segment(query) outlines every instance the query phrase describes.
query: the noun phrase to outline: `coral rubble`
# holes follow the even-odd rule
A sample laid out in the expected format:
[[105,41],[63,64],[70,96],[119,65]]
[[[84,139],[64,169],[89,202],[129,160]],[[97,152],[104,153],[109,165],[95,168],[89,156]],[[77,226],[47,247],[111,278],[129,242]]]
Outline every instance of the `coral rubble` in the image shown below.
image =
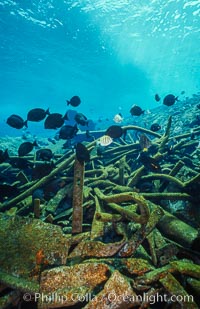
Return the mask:
[[[83,164],[77,161],[75,154],[61,156],[54,162],[55,166],[49,174],[35,181],[27,178],[28,182],[19,185],[20,194],[2,201],[0,205],[0,279],[2,290],[11,289],[6,293],[0,292],[0,300],[1,308],[6,308],[22,301],[22,293],[30,293],[39,308],[53,308],[77,305],[81,308],[160,308],[159,305],[169,306],[173,294],[176,308],[196,308],[200,306],[199,298],[200,266],[199,233],[198,228],[200,221],[195,217],[200,199],[200,172],[198,160],[190,160],[189,156],[199,156],[198,149],[193,147],[194,141],[190,139],[192,131],[176,136],[170,136],[174,117],[169,117],[165,131],[162,135],[137,126],[124,126],[126,136],[103,151],[100,157],[95,153],[96,141],[85,144],[92,154],[90,162]],[[158,172],[153,171],[137,160],[140,151],[139,144],[129,136],[133,129],[154,137],[151,141],[153,150],[151,157],[157,161],[162,169]],[[31,199],[33,193],[38,189],[44,189],[48,192],[53,180],[59,189],[47,198]],[[169,144],[174,138],[179,142],[169,149]],[[38,293],[44,295],[45,299],[33,297]],[[199,136],[200,130],[198,126],[195,130],[195,135]],[[163,295],[163,299],[157,297]]]

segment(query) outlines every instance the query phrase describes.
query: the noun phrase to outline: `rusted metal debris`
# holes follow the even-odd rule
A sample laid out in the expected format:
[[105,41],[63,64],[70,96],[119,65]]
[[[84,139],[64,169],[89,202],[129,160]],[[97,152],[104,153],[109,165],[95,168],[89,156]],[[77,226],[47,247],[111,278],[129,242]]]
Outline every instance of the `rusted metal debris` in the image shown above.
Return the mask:
[[[178,273],[200,279],[199,266],[193,263],[175,260],[169,261],[166,266],[157,268],[150,262],[142,258],[143,251],[135,248],[134,252],[135,258],[122,257],[119,253],[127,241],[123,237],[121,241],[107,244],[99,241],[90,240],[90,233],[81,233],[74,236],[64,235],[59,227],[32,218],[11,217],[0,214],[0,245],[2,249],[0,257],[0,282],[4,284],[2,290],[6,286],[11,287],[14,291],[12,295],[16,296],[18,301],[24,293],[29,292],[34,301],[38,301],[38,309],[63,307],[78,304],[82,307],[94,309],[103,308],[117,308],[145,308],[150,302],[140,296],[143,291],[150,297],[155,297],[159,292],[162,296],[163,288],[177,296],[179,291],[183,297],[188,295],[179,282],[171,274]],[[140,229],[133,234],[133,239],[139,237],[137,241],[141,243],[144,237],[151,232],[157,221],[153,222],[153,214],[157,209],[150,213],[149,220],[141,235]],[[0,303],[12,304],[13,298],[7,293],[7,297],[0,298]],[[182,304],[183,308],[196,308],[195,302],[191,300]],[[157,244],[161,243],[160,236],[156,233],[155,240]],[[167,249],[165,245],[162,250],[160,249],[159,254],[165,254]],[[197,284],[190,280],[196,289]],[[131,236],[130,242],[134,241]]]
[[[168,273],[164,278],[162,278],[159,280],[161,283],[166,289],[170,294],[177,298],[177,302],[181,305],[181,308],[186,309],[197,309],[198,307],[198,305],[196,304],[185,290],[181,284],[175,278],[172,274]],[[180,298],[180,296],[181,294],[182,298]],[[184,298],[184,302],[183,300]]]
[[[189,291],[194,294],[194,299],[184,302],[176,301],[173,308],[200,308],[198,296],[200,289],[200,258],[198,246],[199,234],[197,228],[169,213],[163,204],[174,202],[192,203],[197,206],[200,174],[198,168],[194,171],[190,168],[186,173],[186,177],[179,175],[185,167],[179,156],[175,164],[160,163],[166,172],[156,173],[146,170],[144,166],[133,167],[139,151],[138,144],[132,141],[128,145],[124,140],[123,144],[113,143],[114,147],[104,151],[106,159],[93,155],[91,164],[85,164],[77,161],[74,154],[70,156],[66,154],[56,162],[56,167],[50,174],[35,182],[29,182],[23,185],[19,195],[1,203],[0,208],[6,214],[0,214],[0,286],[0,307],[14,306],[16,301],[22,301],[23,293],[29,293],[33,298],[42,294],[44,298],[36,297],[38,309],[72,306],[90,309],[119,308],[153,308],[149,298],[166,294],[185,297],[190,296]],[[49,200],[32,203],[32,191],[47,185],[53,178],[64,180],[64,186]],[[166,158],[171,124],[171,118],[169,118],[165,135],[156,134],[157,139],[154,144],[156,151],[154,158],[160,160]],[[190,147],[195,141],[179,142],[175,150]],[[154,190],[142,192],[141,187],[146,181]],[[94,148],[96,141],[87,145],[88,149]],[[191,137],[190,133],[176,138],[179,139]],[[74,179],[71,174],[75,158]],[[124,130],[132,130],[134,126],[124,127]],[[73,207],[67,202],[73,198]],[[18,217],[20,213],[29,217]],[[194,134],[200,134],[199,128]],[[164,306],[157,299],[158,305]],[[148,297],[142,298],[144,292]],[[38,219],[33,219],[34,213]],[[5,292],[9,286],[9,293]],[[34,203],[36,208],[33,214]]]
[[107,309],[112,308],[132,308],[140,303],[137,300],[136,294],[133,290],[129,281],[117,270],[115,270],[112,274],[108,281],[106,283],[102,291],[95,296],[85,307],[85,309],[94,309],[103,308]]
[[[0,246],[1,250],[0,259],[0,271],[17,278],[21,278],[25,280],[29,280],[32,282],[37,282],[41,271],[44,267],[55,265],[65,265],[68,255],[68,251],[70,243],[69,238],[63,234],[60,227],[51,224],[45,223],[40,220],[16,216],[10,217],[0,213]],[[4,282],[5,277],[1,278],[1,282],[7,284],[10,282]]]
[[[47,300],[54,295],[57,297],[51,300],[52,301],[47,302],[48,308],[55,308],[60,306],[59,298],[62,299],[62,306],[67,306],[74,305],[79,302],[85,298],[91,298],[92,292],[96,287],[108,280],[109,272],[110,274],[109,268],[106,264],[100,263],[87,263],[83,264],[78,264],[70,267],[66,266],[58,267],[51,270],[44,271],[41,276],[40,289],[40,293],[42,293]],[[44,308],[44,304],[40,303],[40,307]]]
[[73,191],[73,206],[72,225],[72,234],[79,233],[83,232],[82,231],[83,211],[83,195],[84,175],[84,169],[85,171],[84,165],[85,167],[84,162],[79,162],[76,157],[74,165],[74,172]]

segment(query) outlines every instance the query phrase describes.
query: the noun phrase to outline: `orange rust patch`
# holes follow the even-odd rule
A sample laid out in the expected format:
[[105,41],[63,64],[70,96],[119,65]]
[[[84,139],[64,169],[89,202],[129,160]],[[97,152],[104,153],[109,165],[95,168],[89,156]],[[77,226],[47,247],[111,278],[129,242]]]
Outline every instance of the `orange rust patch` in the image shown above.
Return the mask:
[[43,265],[41,264],[46,265],[50,264],[47,262],[49,261],[45,259],[45,255],[44,254],[43,249],[40,249],[36,254],[36,264],[39,265]]

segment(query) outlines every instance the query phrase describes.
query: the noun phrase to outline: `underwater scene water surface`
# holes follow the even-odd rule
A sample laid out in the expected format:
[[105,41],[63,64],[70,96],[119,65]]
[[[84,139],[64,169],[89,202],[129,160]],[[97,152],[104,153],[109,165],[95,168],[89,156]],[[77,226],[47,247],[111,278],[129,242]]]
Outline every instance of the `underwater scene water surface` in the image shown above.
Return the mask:
[[0,155],[0,308],[155,308],[200,308],[200,80],[200,1],[172,0],[76,0],[32,0],[26,1],[0,0],[0,62],[1,66]]

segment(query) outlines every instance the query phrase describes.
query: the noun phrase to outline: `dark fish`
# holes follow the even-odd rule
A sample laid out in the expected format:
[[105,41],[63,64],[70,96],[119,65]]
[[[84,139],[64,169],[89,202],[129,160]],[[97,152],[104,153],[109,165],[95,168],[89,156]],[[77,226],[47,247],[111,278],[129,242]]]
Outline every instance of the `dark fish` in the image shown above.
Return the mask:
[[24,126],[27,127],[27,121],[25,121],[19,116],[14,114],[9,117],[8,118],[6,122],[8,125],[14,128],[19,129],[23,128]]
[[147,169],[153,172],[160,172],[161,170],[161,168],[156,159],[150,156],[149,157],[148,151],[142,151],[139,156],[139,160],[145,167]]
[[36,160],[50,161],[52,159],[53,155],[52,151],[50,150],[52,149],[39,149],[36,153]]
[[0,164],[4,162],[9,159],[8,150],[9,149],[4,150],[6,151],[0,150]]
[[161,99],[159,95],[157,94],[155,94],[155,97],[154,97],[157,102],[159,102]]
[[151,145],[152,145],[151,140],[145,135],[147,134],[140,134],[139,141],[140,146],[143,152],[143,150],[148,150]]
[[166,96],[165,97],[163,100],[163,104],[167,106],[172,106],[175,102],[176,101],[178,100],[178,97],[176,97],[172,94],[170,94]]
[[184,95],[185,93],[185,91],[181,91],[181,95]]
[[200,104],[197,104],[196,106],[199,110],[200,108]]
[[123,134],[124,132],[121,126],[115,125],[110,126],[107,130],[106,129],[105,135],[110,136],[112,138],[120,138]]
[[135,105],[131,107],[130,112],[132,116],[139,116],[144,113],[144,109],[143,111],[139,106]]
[[160,130],[161,128],[161,126],[157,123],[155,123],[151,125],[150,130],[154,132],[156,132]]
[[9,163],[12,167],[22,169],[32,168],[34,164],[31,162],[23,158],[10,158],[9,161]]
[[45,115],[50,115],[49,111],[49,107],[45,112],[45,110],[40,108],[36,108],[31,110],[30,110],[27,115],[27,119],[28,121],[37,122],[41,121],[47,116]]
[[58,113],[53,113],[49,115],[48,115],[46,119],[45,120],[44,125],[45,129],[56,129],[60,128],[64,124],[64,120],[62,115]]
[[60,130],[59,135],[59,139],[65,139],[63,140],[71,139],[77,134],[78,130],[77,125],[73,126],[68,125],[64,125]]
[[81,163],[85,162],[89,162],[90,160],[90,153],[86,147],[82,144],[81,143],[77,143],[76,148],[76,154],[77,160]]
[[78,96],[74,96],[68,101],[67,99],[67,105],[72,105],[73,107],[77,107],[81,102],[80,97]]
[[35,146],[38,146],[35,140],[33,143],[29,142],[25,142],[20,145],[18,149],[18,155],[20,156],[24,156],[30,152],[32,151]]
[[89,120],[88,120],[86,116],[85,117],[82,113],[78,113],[74,116],[76,117],[74,118],[78,125],[79,124],[83,126],[89,125],[88,124]]

